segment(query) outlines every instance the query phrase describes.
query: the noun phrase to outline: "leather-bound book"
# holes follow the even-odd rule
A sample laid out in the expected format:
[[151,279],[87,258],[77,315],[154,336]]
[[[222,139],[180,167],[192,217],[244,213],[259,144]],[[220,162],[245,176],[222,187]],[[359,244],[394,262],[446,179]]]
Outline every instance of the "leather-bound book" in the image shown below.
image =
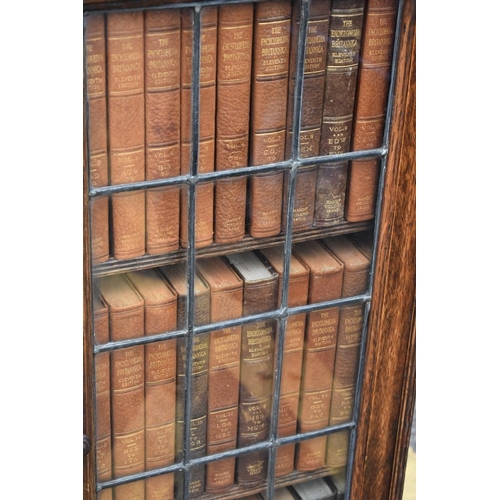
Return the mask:
[[[145,10],[145,68],[146,180],[152,180],[174,177],[180,174],[180,16],[180,10]],[[146,249],[148,254],[163,254],[179,248],[180,187],[173,187],[148,190],[146,194]]]
[[[145,458],[146,470],[152,470],[174,464],[175,450],[176,349],[176,338],[164,341],[147,344],[145,350]],[[144,300],[145,308],[145,335],[153,335],[177,330],[177,295],[164,279],[153,269],[128,273],[127,277]],[[146,479],[146,500],[155,500],[159,498],[166,500],[174,500],[174,474],[167,474]]]
[[373,254],[373,234],[370,232],[363,231],[365,232],[354,233],[347,235],[348,239],[370,260],[372,260]]
[[[337,343],[339,307],[330,307],[308,313],[306,328],[299,414],[299,433],[319,430],[328,426],[331,398],[334,365]],[[344,265],[316,240],[294,244],[293,251],[297,258],[310,269],[308,303],[312,304],[341,298]],[[327,436],[322,436],[299,442],[296,459],[296,469],[303,472],[313,471],[324,466]]]
[[[198,173],[202,174],[214,171],[215,144],[216,90],[217,28],[218,6],[210,6],[203,9],[201,13],[201,59],[199,101],[199,154]],[[191,140],[191,102],[192,80],[192,26],[193,18],[191,9],[182,10],[181,79],[182,90],[181,95],[181,174],[189,174],[190,170]],[[196,193],[195,241],[197,249],[211,244],[213,240],[213,220],[214,186],[213,182],[197,184]],[[184,187],[181,191],[181,230],[180,239],[182,247],[187,247],[188,237],[188,189]]]
[[[87,16],[85,37],[86,59],[86,74],[89,120],[89,131],[88,135],[90,172],[90,184],[95,188],[108,185],[108,160],[107,127],[106,78],[105,29],[104,14],[95,14]],[[91,236],[92,261],[96,263],[108,260],[109,256],[109,225],[108,221],[109,213],[108,206],[110,200],[106,197],[93,198],[91,205]]]
[[[211,332],[210,337],[208,391],[207,455],[235,449],[237,444],[238,414],[241,344],[241,325]],[[223,259],[219,257],[208,258],[197,261],[197,269],[210,288],[211,322],[213,323],[241,317],[243,304],[243,282]],[[224,491],[235,483],[235,457],[207,463],[206,476],[206,491],[212,493]]]
[[[288,90],[291,15],[292,7],[291,0],[262,1],[255,5],[253,55],[251,130],[250,165],[261,165],[284,161],[285,155],[287,96]],[[249,201],[249,235],[257,238],[278,235],[281,229],[283,173],[270,173],[254,175],[250,178]]]
[[[145,177],[145,128],[144,105],[144,16],[142,12],[112,13],[107,15],[107,63],[109,150],[110,158],[110,176],[112,185],[143,181]],[[145,251],[145,191],[132,191],[112,195],[112,213],[113,255],[116,260],[129,259],[143,255]]]
[[[351,146],[352,128],[362,31],[365,0],[333,0],[331,6],[327,69],[326,76],[320,151],[320,155],[332,155],[348,152]],[[314,220],[314,226],[326,226],[343,221],[344,216],[348,161],[323,164],[319,165],[316,193],[316,204]]]
[[[209,333],[203,333],[194,336],[191,392],[190,451],[190,459],[199,458],[206,455],[207,405],[209,342]],[[186,385],[186,338],[178,338],[177,343],[177,375],[176,398],[176,461],[183,461],[184,425],[184,408],[185,400],[184,393]],[[187,269],[184,263],[161,267],[160,270],[174,288],[178,296],[178,317],[177,322],[179,330],[187,326],[187,302],[188,298],[187,279]],[[196,273],[194,283],[195,292],[194,317],[195,327],[210,322],[210,291],[206,283]],[[193,498],[202,494],[205,489],[205,465],[192,467],[188,497]],[[183,476],[180,472],[176,477],[176,498],[182,498],[183,490]]]
[[[110,400],[110,356],[108,352],[96,353],[95,360],[96,411],[96,454],[97,462],[96,466],[97,476],[97,481],[102,482],[112,479],[111,425]],[[93,299],[93,316],[95,341],[97,345],[109,342],[109,315],[107,306],[102,300],[98,293],[94,290]],[[112,500],[112,489],[108,488],[100,491],[98,496],[99,500]]]
[[[250,95],[252,59],[253,18],[254,10],[253,3],[224,5],[219,6],[218,35],[216,148],[216,171],[248,166]],[[220,243],[233,243],[242,239],[245,234],[246,196],[246,177],[219,180],[215,187],[215,242]]]
[[[329,425],[331,426],[349,422],[353,416],[353,410],[362,336],[364,313],[364,304],[355,304],[343,307],[340,310],[337,352],[335,362]],[[342,297],[349,297],[366,293],[368,287],[370,267],[370,260],[351,242],[344,235],[321,240],[326,248],[344,264],[344,277],[342,291]],[[328,435],[326,459],[327,465],[331,467],[338,467],[347,463],[347,449],[345,445],[346,439],[342,434],[350,435],[348,431]]]
[[[328,36],[329,4],[322,0],[311,0],[307,30],[306,49],[304,65],[302,112],[300,131],[300,156],[303,158],[319,156],[323,99],[326,67],[326,60]],[[317,165],[299,167],[297,172],[293,216],[293,231],[309,229],[313,226],[317,171]],[[296,71],[298,40],[300,21],[300,0],[294,0],[293,13],[289,83],[287,116],[287,136],[286,145],[287,157],[291,157],[292,149],[292,131],[294,107],[294,92],[296,80]],[[285,199],[283,206],[282,228],[285,228],[287,200]],[[288,179],[288,173],[285,177],[285,198]]]
[[[242,325],[241,381],[240,386],[238,446],[240,448],[269,439],[270,415],[272,401],[274,354],[276,327],[276,320],[265,320]],[[278,293],[278,275],[271,267],[267,266],[252,251],[229,255],[228,260],[244,282],[243,301],[243,315],[247,316],[270,311],[277,309]],[[238,485],[246,486],[256,485],[266,479],[268,466],[268,449],[249,453],[238,457],[237,468]]]
[[[382,144],[390,82],[391,67],[397,15],[398,0],[368,0],[361,53],[361,61],[360,65],[352,150],[357,151],[380,147]],[[346,218],[350,222],[368,220],[374,217],[379,170],[379,159],[354,160],[350,163]]]
[[[112,431],[112,456],[114,477],[118,478],[145,471],[145,428],[144,419],[145,409],[144,348],[143,344],[111,351],[111,399]],[[97,283],[103,299],[108,307],[110,322],[110,342],[144,337],[144,301],[123,274],[99,278]],[[140,500],[145,499],[144,481],[140,480],[114,487],[114,500],[128,500],[132,498]]]
[[[296,434],[299,404],[300,386],[302,375],[302,367],[306,314],[302,313],[288,317],[283,350],[279,416],[278,423],[278,437],[287,437]],[[302,264],[295,256],[291,254],[290,261],[290,266],[288,296],[288,307],[295,307],[307,304],[309,281],[309,269]],[[295,447],[294,443],[281,446],[277,449],[275,475],[281,477],[294,471]],[[281,290],[283,279],[283,247],[270,247],[260,251],[279,275],[279,290]]]

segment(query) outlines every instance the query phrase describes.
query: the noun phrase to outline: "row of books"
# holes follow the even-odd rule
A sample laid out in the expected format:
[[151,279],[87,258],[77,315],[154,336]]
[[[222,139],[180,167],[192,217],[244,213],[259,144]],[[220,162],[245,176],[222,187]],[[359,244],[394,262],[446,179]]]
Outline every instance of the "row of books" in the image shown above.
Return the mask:
[[[100,482],[170,465],[183,459],[184,401],[186,385],[186,339],[180,337],[96,353],[95,361],[97,418],[97,469]],[[268,319],[195,335],[192,348],[190,443],[190,457],[197,458],[266,441],[269,437],[277,341],[277,320]],[[347,422],[352,419],[364,315],[364,304],[354,304],[289,315],[284,335],[278,426],[278,437],[285,437]],[[158,268],[102,277],[97,280],[94,298],[94,330],[96,344],[139,338],[185,328],[188,290],[185,264],[180,263]],[[224,321],[272,311],[279,307],[284,265],[282,247],[271,247],[257,251],[203,259],[197,261],[194,285],[194,326]],[[370,240],[340,236],[293,244],[288,291],[288,308],[363,294],[367,291],[371,257]],[[225,491],[236,484],[245,487],[261,483],[267,476],[268,449],[227,458],[191,468],[189,497]],[[276,477],[283,477],[296,471],[309,472],[323,468],[338,469],[346,465],[349,437],[348,430],[280,446],[276,458]],[[114,500],[153,499],[158,495],[167,500],[179,495],[183,484],[181,475],[165,474],[115,487]]]
[[[88,102],[88,155],[92,188],[175,177],[190,173],[193,11],[188,9],[157,9],[142,11],[87,15],[86,25],[86,79]],[[280,162],[292,157],[293,101],[297,60],[300,5],[296,0],[274,0],[265,2],[208,6],[202,10],[199,127],[199,160],[197,170],[199,174]],[[303,158],[381,147],[387,103],[397,0],[311,0],[306,40],[299,150]],[[94,263],[110,259],[129,259],[148,254],[165,254],[187,245],[188,207],[187,189],[176,188],[134,191],[94,198],[92,205],[92,252]],[[195,236],[197,247],[238,242],[247,235],[256,238],[278,235],[284,228],[288,175],[277,171],[224,179],[197,185]],[[304,166],[298,168],[293,213],[294,231],[332,225],[341,222],[373,219],[379,166],[377,158]]]

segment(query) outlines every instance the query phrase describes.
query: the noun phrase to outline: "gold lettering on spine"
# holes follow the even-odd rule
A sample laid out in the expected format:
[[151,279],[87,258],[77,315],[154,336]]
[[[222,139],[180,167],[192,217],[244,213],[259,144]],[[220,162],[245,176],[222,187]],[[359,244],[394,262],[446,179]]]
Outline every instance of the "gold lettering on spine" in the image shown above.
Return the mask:
[[362,30],[361,28],[363,19],[362,11],[358,11],[351,14],[343,13],[337,14],[333,10],[330,19],[330,47],[328,59],[328,68],[351,66],[356,66],[359,59],[359,53]]
[[256,78],[267,76],[282,76],[287,74],[290,44],[289,21],[282,21],[267,23],[260,23],[261,33],[265,34],[257,39],[256,50],[257,61]]

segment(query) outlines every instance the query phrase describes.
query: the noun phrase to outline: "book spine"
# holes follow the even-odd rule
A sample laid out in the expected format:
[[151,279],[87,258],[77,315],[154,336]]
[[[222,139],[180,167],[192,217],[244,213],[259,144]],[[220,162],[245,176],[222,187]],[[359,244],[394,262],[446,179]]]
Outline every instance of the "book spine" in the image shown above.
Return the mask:
[[[322,109],[326,68],[326,61],[328,34],[329,5],[321,0],[312,0],[310,4],[310,15],[308,20],[303,82],[302,113],[300,131],[300,156],[304,158],[318,156],[320,148]],[[297,171],[295,196],[293,214],[293,231],[312,229],[314,212],[317,171],[317,165],[301,167]],[[289,96],[287,112],[287,138],[286,145],[287,157],[291,157],[292,151],[292,134],[294,91],[295,87],[298,39],[300,20],[300,1],[294,0],[293,14],[289,85]],[[285,229],[287,199],[283,204],[282,228]],[[288,175],[285,175],[285,183],[284,196],[286,196]]]
[[[252,103],[251,118],[251,142],[250,165],[261,165],[283,161],[285,157],[286,116],[290,43],[291,0],[262,1],[255,5]],[[250,179],[249,204],[249,235],[257,238],[278,235],[281,229],[283,172],[252,175]]]
[[[145,454],[146,470],[151,470],[173,464],[175,457],[175,409],[176,387],[176,339],[172,339],[145,345],[146,358],[145,367],[145,428],[146,450]],[[177,323],[177,306],[176,301],[168,304],[146,306],[146,334],[150,335],[175,330]],[[146,500],[174,500],[174,475],[170,473],[146,479]]]
[[[353,137],[353,150],[356,151],[378,147],[382,144],[389,90],[392,57],[396,23],[398,0],[368,0],[363,40],[356,108],[356,113]],[[377,185],[379,173],[379,159],[368,159],[351,161],[350,168],[346,218],[349,222],[368,220],[374,217],[376,200]]]
[[[334,155],[350,151],[355,97],[364,13],[364,0],[340,0],[333,2],[330,17],[330,35],[328,45],[328,58],[326,75],[320,150],[320,155]],[[343,221],[344,215],[348,161],[320,165],[318,172],[314,226],[322,227]]]
[[[190,459],[204,457],[206,453],[207,409],[208,375],[209,343],[209,333],[205,333],[194,336],[191,388],[191,395],[190,448]],[[184,419],[184,411],[186,374],[186,338],[178,338],[177,343],[177,374],[176,397],[176,461],[183,461]],[[188,498],[193,498],[202,494],[205,489],[205,465],[191,468]],[[196,299],[195,323],[198,325],[208,323],[209,297],[208,293],[201,297],[199,295]],[[186,317],[186,297],[179,297],[178,308],[178,325],[183,325]],[[178,473],[175,478],[178,498],[182,498],[183,492],[183,474]]]
[[[111,402],[110,379],[110,356],[108,352],[96,353],[95,360],[96,409],[96,455],[97,463],[96,468],[98,482],[106,481],[112,479],[111,425],[110,400]],[[109,341],[109,317],[107,308],[103,308],[94,312],[94,323],[95,339],[97,344],[103,344]],[[99,491],[99,500],[112,500],[112,488]]]
[[[221,5],[219,9],[218,39],[217,92],[216,170],[225,170],[248,166],[248,156],[250,100],[253,26],[253,4]],[[245,234],[246,193],[247,183],[245,177],[217,181],[215,189],[215,242],[220,243],[232,243],[242,240]]]
[[[90,182],[94,188],[108,185],[108,160],[107,127],[106,78],[105,27],[104,15],[100,14],[87,16],[85,48],[86,46],[86,68],[89,122],[88,140],[89,144]],[[91,242],[93,263],[105,262],[109,257],[109,201],[108,197],[99,197],[92,200],[91,205],[91,227],[92,237]]]
[[[113,444],[113,462],[114,476],[117,478],[145,471],[145,401],[144,392],[145,388],[144,367],[144,346],[140,345],[111,351],[112,430]],[[144,306],[124,312],[111,312],[110,318],[111,334],[111,340],[123,340],[143,336],[144,332]],[[114,487],[114,500],[144,499],[144,481],[137,481]]]
[[[144,17],[142,12],[107,14],[107,47],[109,142],[111,184],[122,184],[145,180],[144,103]],[[133,191],[112,195],[113,256],[119,260],[137,257],[145,254],[145,191]]]
[[[301,387],[301,397],[299,415],[299,431],[303,433],[317,430],[327,427],[329,420],[334,363],[337,343],[339,309],[335,307],[309,313],[307,320],[303,367],[303,375]],[[315,470],[324,466],[327,437],[323,436],[300,442],[298,446],[296,465],[297,470],[304,472]]]
[[[145,81],[146,91],[145,95],[146,151],[146,180],[152,180],[174,177],[180,174],[180,10],[153,10],[145,12]],[[177,186],[146,191],[146,248],[148,254],[160,254],[177,250],[179,245],[180,190]]]
[[[239,418],[238,447],[244,447],[268,439],[270,426],[270,416],[273,381],[274,350],[276,331],[276,320],[266,320],[242,326],[241,380],[240,387]],[[271,310],[277,306],[277,279],[263,283],[250,286],[245,285],[244,298],[244,316],[264,312],[262,309]],[[238,484],[248,486],[264,481],[267,475],[268,461],[268,450],[262,450],[241,455],[238,459]]]
[[[201,59],[199,101],[199,153],[198,174],[208,173],[214,170],[215,145],[216,69],[217,47],[217,29],[218,7],[212,6],[202,9],[201,30]],[[190,10],[182,10],[181,73],[181,174],[189,174],[190,170],[191,136],[191,100],[192,78],[192,15]],[[209,182],[196,185],[195,243],[197,248],[208,246],[213,242],[213,224],[214,182]],[[180,239],[182,247],[187,247],[188,239],[188,204],[187,189],[183,188],[181,192],[181,230]]]

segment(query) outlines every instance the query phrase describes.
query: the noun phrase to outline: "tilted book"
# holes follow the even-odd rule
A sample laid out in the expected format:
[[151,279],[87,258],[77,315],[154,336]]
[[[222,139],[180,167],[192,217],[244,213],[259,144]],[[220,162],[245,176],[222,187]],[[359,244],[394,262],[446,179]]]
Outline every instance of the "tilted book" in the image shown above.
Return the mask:
[[[320,155],[331,155],[344,153],[350,151],[355,97],[364,13],[365,0],[333,0],[331,6],[327,65],[320,151]],[[344,214],[348,161],[320,164],[318,172],[314,226],[325,226],[344,221]]]
[[[181,56],[180,43],[180,29],[181,25],[180,10],[145,10],[145,102],[146,180],[153,180],[173,177],[180,175],[180,60]],[[151,189],[146,192],[146,249],[148,254],[163,254],[179,248],[180,189],[177,185],[166,188]]]
[[[237,444],[239,389],[240,379],[241,325],[210,332],[208,392],[207,453],[212,454],[235,449]],[[213,323],[241,317],[243,304],[243,282],[223,259],[219,257],[208,258],[197,261],[197,269],[210,288],[211,323]],[[235,483],[235,457],[207,463],[206,478],[206,492],[221,492]]]
[[[283,349],[282,369],[278,426],[278,437],[287,437],[296,434],[299,405],[300,386],[302,374],[302,365],[306,317],[305,313],[288,316]],[[290,259],[288,296],[288,307],[295,307],[307,304],[309,283],[309,269],[302,264],[295,256],[291,254]],[[277,449],[275,475],[279,478],[294,471],[295,450],[296,445],[292,443],[281,446]],[[279,290],[281,290],[283,283],[284,256],[283,247],[270,247],[260,251],[279,275]]]
[[[144,55],[144,12],[121,12],[107,14],[107,43],[108,127],[110,166],[110,179],[112,185],[136,182],[145,180]],[[112,195],[112,215],[113,255],[115,259],[129,259],[143,255],[145,251],[145,192],[141,190],[120,193]]]
[[[199,458],[206,455],[207,405],[209,341],[209,333],[194,335],[191,389],[191,416],[189,433],[190,441],[190,458]],[[183,460],[185,387],[186,381],[186,338],[177,339],[177,375],[176,398],[176,461]],[[184,263],[160,267],[160,272],[164,275],[175,290],[178,296],[178,311],[177,322],[179,330],[187,326],[187,302],[188,298],[187,277],[187,269]],[[194,317],[195,327],[210,322],[210,291],[208,285],[195,273],[194,287],[195,291]],[[188,498],[193,498],[202,494],[205,489],[205,465],[192,467]],[[176,477],[176,495],[182,498],[183,484],[183,475],[179,473]]]
[[[146,344],[145,349],[145,459],[146,470],[152,470],[174,464],[175,450],[176,349],[176,338],[164,341]],[[130,272],[126,276],[143,299],[145,306],[145,335],[153,335],[177,330],[177,294],[154,269]],[[168,500],[174,500],[174,474],[167,474],[146,479],[146,500],[154,500],[161,498]]]
[[[240,388],[238,446],[240,448],[269,439],[270,421],[270,413],[272,401],[275,335],[276,335],[276,320],[264,320],[258,322],[242,325],[241,379]],[[278,291],[278,274],[265,264],[251,251],[227,256],[229,261],[244,283],[243,294],[243,315],[247,316],[270,311],[277,309]],[[257,484],[266,479],[268,466],[268,449],[239,455],[237,465],[238,484],[246,486]]]
[[[144,344],[111,351],[111,394],[112,440],[113,445],[112,454],[114,478],[118,478],[145,471],[145,409]],[[108,308],[110,321],[109,325],[110,341],[119,341],[144,337],[144,301],[123,274],[98,278],[97,285]],[[127,500],[131,498],[145,499],[144,481],[140,480],[114,487],[114,500]]]
[[[299,432],[303,433],[322,429],[328,426],[330,409],[334,364],[337,345],[339,307],[329,307],[308,313],[306,328],[299,415]],[[310,269],[308,304],[312,304],[340,298],[342,292],[343,264],[337,259],[316,240],[293,244],[293,252],[300,261]],[[296,469],[303,472],[312,471],[325,466],[326,435],[299,442],[296,459]]]

